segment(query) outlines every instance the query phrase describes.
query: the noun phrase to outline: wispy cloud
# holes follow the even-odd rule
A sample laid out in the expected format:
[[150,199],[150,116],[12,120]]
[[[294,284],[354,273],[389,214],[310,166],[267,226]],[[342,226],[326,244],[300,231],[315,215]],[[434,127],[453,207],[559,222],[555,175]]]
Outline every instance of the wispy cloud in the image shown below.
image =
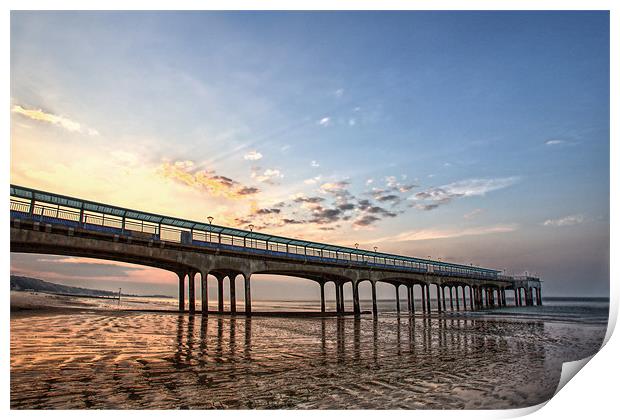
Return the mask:
[[330,125],[331,123],[331,118],[329,117],[323,117],[316,123],[324,127],[326,127]]
[[220,196],[235,199],[242,198],[253,195],[259,192],[258,188],[244,185],[228,177],[217,175],[213,170],[200,170],[196,168],[194,162],[187,160],[188,161],[163,162],[158,169],[158,173],[164,177],[208,193],[214,196]]
[[477,208],[463,215],[463,218],[468,219],[472,219],[483,213],[483,209]]
[[253,168],[253,173],[252,171],[251,177],[257,181],[263,183],[272,184],[276,184],[278,180],[284,177],[284,174],[278,169],[265,169],[263,172],[261,168]]
[[320,165],[316,160],[312,160],[310,164],[311,167],[320,167]]
[[15,113],[36,121],[44,122],[61,127],[71,132],[84,133],[93,136],[99,135],[98,131],[94,129],[86,127],[81,124],[66,117],[61,116],[46,112],[40,109],[27,109],[19,105],[14,105],[11,110]]
[[490,192],[509,187],[519,181],[520,177],[507,177],[505,178],[481,179],[480,178],[463,180],[455,182],[438,187],[432,187],[417,193],[409,198],[409,199],[417,202],[413,206],[422,210],[431,210],[436,208],[443,204],[446,204],[457,198],[479,196],[483,196]]
[[310,185],[314,185],[318,183],[320,181],[321,177],[321,175],[319,175],[305,180],[304,179],[304,184]]
[[549,146],[558,145],[565,143],[565,141],[564,140],[554,139],[550,139],[552,140],[547,140],[545,143],[545,145]]
[[344,94],[344,89],[342,88],[338,88],[334,93],[334,94],[337,98],[341,98]]
[[512,232],[517,230],[518,226],[514,224],[507,224],[503,225],[484,226],[462,229],[427,229],[407,231],[396,235],[377,239],[373,239],[373,243],[386,242],[395,242],[414,241],[455,238],[465,236],[483,235],[492,234]]
[[254,161],[259,160],[264,156],[259,152],[254,150],[254,151],[249,152],[244,155],[244,159],[247,160]]
[[571,226],[583,223],[584,221],[584,216],[580,214],[571,215],[555,219],[548,219],[541,223],[545,226],[558,227]]

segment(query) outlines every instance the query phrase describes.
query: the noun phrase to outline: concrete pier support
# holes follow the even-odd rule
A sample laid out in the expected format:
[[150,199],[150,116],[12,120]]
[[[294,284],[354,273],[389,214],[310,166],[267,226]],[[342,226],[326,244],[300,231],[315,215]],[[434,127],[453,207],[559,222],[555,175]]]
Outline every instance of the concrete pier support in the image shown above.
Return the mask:
[[421,293],[422,311],[424,313],[426,313],[427,309],[426,308],[425,287],[424,285],[421,285]]
[[395,284],[396,300],[396,310],[399,315],[400,313],[400,305],[399,286],[400,286],[399,284]]
[[200,273],[201,277],[201,311],[202,315],[207,316],[208,314],[208,291],[207,276],[208,276],[207,272],[202,272]]
[[430,290],[430,284],[428,284],[425,286],[426,292],[427,310],[427,311],[430,315],[431,311],[431,307]]
[[518,290],[516,287],[514,290],[514,297],[515,303],[515,307],[519,306],[518,295]]
[[376,288],[376,284],[373,280],[371,283],[372,301],[372,306],[373,316],[375,316],[375,318],[378,314],[377,305]]
[[341,291],[341,290],[338,283],[334,283],[335,285],[335,290],[336,308],[336,312],[338,313],[342,313],[341,300],[341,295],[340,297]]
[[454,309],[453,301],[453,297],[452,286],[449,286],[449,292],[450,308],[452,312]]
[[469,292],[470,306],[470,310],[474,311],[474,303],[472,287],[470,285],[469,287]]
[[456,306],[457,311],[460,311],[459,292],[459,286],[455,286],[455,290]]
[[541,288],[537,288],[537,304],[538,306],[542,306],[542,301]]
[[461,286],[462,296],[463,311],[464,310],[468,309],[467,308],[466,295],[465,290],[465,286]]
[[249,274],[244,274],[245,298],[245,312],[247,316],[251,315],[251,290],[250,281],[251,275]]
[[218,284],[218,311],[223,313],[224,309],[224,293],[223,286],[224,276],[217,273],[216,277]]
[[188,275],[188,285],[189,291],[188,289],[189,305],[189,313],[194,315],[195,311],[195,272],[189,272]]
[[441,295],[441,291],[440,286],[439,284],[435,284],[436,288],[436,298],[437,312],[440,313],[442,312]]
[[342,283],[338,286],[340,287],[340,292],[341,308],[341,312],[344,313],[346,309],[345,308],[344,288],[344,283]]
[[320,282],[320,298],[321,312],[324,313],[325,311],[325,296],[324,283],[322,282]]
[[408,312],[411,313],[413,313],[413,306],[412,289],[412,285],[406,285],[407,297]]
[[448,311],[447,310],[445,296],[445,287],[443,286],[441,286],[441,291],[442,307],[444,312]]
[[186,274],[184,273],[177,273],[177,274],[179,278],[179,303],[178,307],[180,312],[184,312],[185,308],[185,278]]
[[359,294],[359,284],[356,282],[352,282],[353,302],[353,306],[354,314],[359,315],[361,311],[360,309]]
[[229,280],[230,308],[230,313],[232,314],[236,314],[236,283],[235,285],[236,274],[233,273],[228,275]]

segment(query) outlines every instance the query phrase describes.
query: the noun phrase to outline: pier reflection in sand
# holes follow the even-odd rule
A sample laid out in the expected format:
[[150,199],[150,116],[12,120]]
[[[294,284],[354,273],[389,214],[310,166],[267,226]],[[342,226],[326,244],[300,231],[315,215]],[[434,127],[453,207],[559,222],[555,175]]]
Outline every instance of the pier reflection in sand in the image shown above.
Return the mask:
[[75,311],[32,315],[16,314],[11,318],[11,408],[18,408],[441,408],[514,408],[536,404],[551,397],[557,384],[562,361],[582,358],[595,352],[604,336],[605,326],[542,322],[511,322],[503,320],[383,316],[379,318],[295,318],[200,316],[146,313],[79,312]]

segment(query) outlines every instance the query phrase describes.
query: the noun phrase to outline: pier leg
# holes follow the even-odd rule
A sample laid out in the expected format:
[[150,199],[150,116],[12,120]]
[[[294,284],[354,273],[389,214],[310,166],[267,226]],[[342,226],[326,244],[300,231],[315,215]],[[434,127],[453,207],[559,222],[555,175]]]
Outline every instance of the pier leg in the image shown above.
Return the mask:
[[460,311],[459,292],[459,286],[455,286],[455,290],[456,306],[457,311]]
[[372,299],[373,315],[375,318],[378,314],[377,309],[376,288],[376,284],[375,282],[371,282]]
[[218,310],[220,313],[224,311],[224,298],[223,283],[224,277],[220,275],[216,276],[218,283]]
[[229,281],[230,289],[229,287],[230,297],[230,310],[231,314],[235,314],[236,312],[236,283],[235,285],[236,274],[229,274],[228,279],[229,277]]
[[410,298],[411,306],[410,312],[413,313],[415,313],[415,301],[414,288],[412,284],[411,287],[409,289]]
[[473,287],[469,286],[469,292],[470,306],[470,310],[472,310],[473,312],[474,308],[473,295],[472,288]]
[[396,298],[396,310],[399,315],[400,313],[400,305],[399,288],[400,284],[395,284]]
[[449,292],[450,308],[452,312],[454,309],[453,301],[453,297],[452,286],[449,286]]
[[441,287],[442,303],[442,307],[444,312],[448,311],[447,310],[446,302],[445,297],[445,286],[442,285]]
[[356,282],[352,282],[353,302],[354,315],[359,315],[360,313],[359,292],[358,283]]
[[334,283],[335,285],[336,311],[338,314],[342,312],[340,294],[340,289],[339,285],[335,282]]
[[541,288],[538,288],[537,291],[538,291],[537,296],[538,305],[541,306],[542,306],[542,295]]
[[425,290],[425,286],[423,285],[421,285],[421,294],[422,308],[422,312],[425,313],[426,311],[426,307]]
[[318,284],[320,284],[320,296],[321,312],[324,313],[325,311],[325,298],[324,283],[322,282]]
[[516,287],[514,290],[514,297],[515,303],[515,307],[519,306],[518,301],[518,290]]
[[426,295],[427,307],[427,311],[430,315],[431,311],[431,307],[430,290],[430,284],[426,285]]
[[251,275],[249,274],[244,274],[245,296],[245,312],[247,316],[251,315],[251,294],[250,279]]
[[195,273],[193,272],[189,272],[188,275],[188,285],[189,291],[188,289],[189,301],[189,311],[190,315],[195,313]]
[[442,312],[441,299],[441,293],[440,286],[439,284],[435,284],[436,286],[436,302],[438,314]]
[[412,286],[410,285],[406,285],[407,297],[408,312],[411,313],[413,312],[412,301]]
[[462,287],[461,285],[462,297],[463,310],[466,310],[467,308],[466,296],[465,289],[465,285],[463,285]]
[[341,310],[342,314],[343,313],[347,310],[345,308],[344,289],[344,283],[343,283],[339,285],[340,289]]
[[205,272],[201,272],[201,312],[205,317],[208,313],[208,289],[207,278],[208,274]]
[[184,312],[185,308],[185,273],[177,273],[177,274],[179,278],[179,310],[180,312]]

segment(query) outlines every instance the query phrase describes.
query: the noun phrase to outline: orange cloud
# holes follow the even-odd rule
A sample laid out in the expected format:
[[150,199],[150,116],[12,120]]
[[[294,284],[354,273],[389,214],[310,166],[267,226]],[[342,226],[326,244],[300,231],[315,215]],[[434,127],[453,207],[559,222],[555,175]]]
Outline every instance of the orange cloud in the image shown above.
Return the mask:
[[98,131],[91,128],[84,127],[79,123],[65,117],[56,115],[42,111],[41,109],[26,109],[19,105],[14,105],[12,108],[12,112],[26,117],[33,120],[45,122],[59,126],[71,132],[75,132],[86,133],[90,135],[99,135]]
[[210,195],[236,199],[243,199],[258,193],[259,189],[255,187],[246,186],[230,178],[216,174],[211,170],[201,170],[195,169],[193,161],[177,161],[173,163],[165,162],[158,168],[158,171],[163,177],[168,178],[202,191],[207,191]]

